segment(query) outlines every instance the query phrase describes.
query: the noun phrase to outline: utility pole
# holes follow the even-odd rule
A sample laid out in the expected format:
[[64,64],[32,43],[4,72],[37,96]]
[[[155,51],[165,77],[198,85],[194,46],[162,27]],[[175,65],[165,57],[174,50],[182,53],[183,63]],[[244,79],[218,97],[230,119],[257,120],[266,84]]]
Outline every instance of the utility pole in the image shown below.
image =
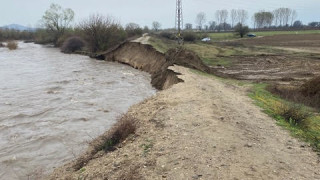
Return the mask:
[[176,13],[175,24],[177,32],[177,36],[178,42],[179,44],[183,44],[183,39],[181,35],[181,34],[183,27],[183,22],[182,5],[182,0],[176,0]]

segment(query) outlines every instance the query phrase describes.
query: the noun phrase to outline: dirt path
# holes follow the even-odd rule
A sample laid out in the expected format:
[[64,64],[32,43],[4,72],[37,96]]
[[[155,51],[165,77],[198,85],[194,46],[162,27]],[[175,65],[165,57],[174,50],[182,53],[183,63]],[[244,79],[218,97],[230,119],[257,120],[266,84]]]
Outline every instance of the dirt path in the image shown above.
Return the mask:
[[132,41],[130,42],[138,42],[142,44],[150,44],[148,42],[150,38],[150,35],[149,37],[147,33],[146,33],[144,34],[143,35],[143,36]]
[[183,67],[176,66],[171,69],[181,73],[179,77],[186,82],[175,85],[171,88],[160,92],[155,96],[131,108],[128,113],[138,118],[140,123],[136,136],[130,138],[117,150],[108,154],[100,153],[81,170],[76,172],[68,171],[68,165],[55,171],[50,178],[55,179],[63,178],[108,179],[164,179],[173,180],[202,179],[206,180],[215,179],[238,180],[247,179],[278,179],[285,180],[292,179],[303,180],[320,179],[319,157],[305,144],[291,137],[287,131],[276,125],[275,121],[262,112],[246,95],[247,88],[227,84],[216,79],[195,74]]

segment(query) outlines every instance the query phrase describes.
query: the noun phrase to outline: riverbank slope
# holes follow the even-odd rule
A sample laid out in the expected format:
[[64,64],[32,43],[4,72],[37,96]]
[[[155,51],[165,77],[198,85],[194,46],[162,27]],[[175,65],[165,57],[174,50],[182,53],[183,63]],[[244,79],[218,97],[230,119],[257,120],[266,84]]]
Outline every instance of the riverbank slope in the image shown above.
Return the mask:
[[131,107],[127,114],[136,117],[139,125],[135,134],[120,144],[115,151],[107,153],[99,152],[84,166],[80,170],[74,171],[71,163],[55,170],[49,179],[165,179],[303,179],[320,179],[319,157],[305,144],[290,136],[288,132],[277,126],[275,121],[262,112],[247,95],[247,88],[226,83],[210,76],[204,76],[181,66],[169,67],[184,81],[158,93],[157,95]]

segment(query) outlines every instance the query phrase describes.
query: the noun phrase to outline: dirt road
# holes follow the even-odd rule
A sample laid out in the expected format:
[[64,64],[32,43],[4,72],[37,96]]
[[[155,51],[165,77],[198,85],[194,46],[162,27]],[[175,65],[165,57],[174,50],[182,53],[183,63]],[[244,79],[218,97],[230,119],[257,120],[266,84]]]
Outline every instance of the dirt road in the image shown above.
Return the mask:
[[128,113],[139,119],[139,127],[135,136],[128,139],[116,151],[106,154],[101,152],[83,168],[76,172],[71,171],[68,165],[57,170],[52,174],[51,179],[62,179],[66,178],[75,179],[164,179],[173,180],[202,179],[206,180],[217,179],[235,180],[252,179],[280,179],[286,180],[290,179],[303,180],[320,179],[320,170],[319,157],[305,144],[290,136],[287,131],[276,125],[276,122],[265,114],[246,96],[247,88],[228,84],[214,78],[200,75],[192,72],[186,68],[175,66],[173,70],[180,73],[179,77],[186,82],[175,85],[171,88],[160,92],[155,96],[131,108]]

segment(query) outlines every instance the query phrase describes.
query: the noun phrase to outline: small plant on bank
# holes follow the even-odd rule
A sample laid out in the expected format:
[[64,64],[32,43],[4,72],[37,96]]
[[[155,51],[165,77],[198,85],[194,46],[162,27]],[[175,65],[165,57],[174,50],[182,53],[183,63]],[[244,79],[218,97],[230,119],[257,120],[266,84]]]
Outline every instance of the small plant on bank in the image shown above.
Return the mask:
[[136,127],[136,120],[132,117],[128,116],[124,116],[109,130],[110,134],[104,140],[104,144],[103,142],[102,148],[105,152],[112,151],[114,150],[116,145],[120,143],[120,142],[124,140],[130,135],[134,133],[135,133]]
[[287,122],[295,126],[300,126],[298,127],[304,128],[308,127],[309,123],[308,122],[308,118],[312,115],[306,111],[301,105],[293,104],[289,104],[281,103],[278,107],[277,112],[278,110],[278,114],[284,118]]
[[70,37],[67,39],[66,39],[61,48],[61,51],[65,53],[71,53],[77,51],[82,50],[83,47],[85,47],[85,41],[81,38],[77,36],[73,36],[75,37]]
[[7,48],[10,50],[16,50],[18,48],[18,44],[16,42],[12,41],[11,41],[7,43]]

